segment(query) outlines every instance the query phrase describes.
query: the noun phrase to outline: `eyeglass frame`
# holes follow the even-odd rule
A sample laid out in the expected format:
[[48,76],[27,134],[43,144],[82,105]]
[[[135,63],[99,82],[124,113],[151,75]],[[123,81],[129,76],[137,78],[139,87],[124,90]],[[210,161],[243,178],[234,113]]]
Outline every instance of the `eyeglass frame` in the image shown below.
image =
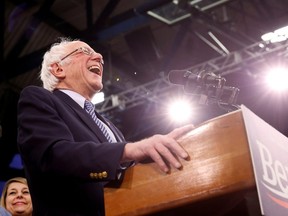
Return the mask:
[[[68,57],[74,54],[75,53],[79,52],[79,51],[87,55],[91,56],[94,55],[92,54],[96,52],[92,51],[89,49],[85,47],[80,47],[76,49],[71,52],[60,59],[60,61],[62,61]],[[100,59],[100,63],[103,65],[104,65],[104,61],[101,57]]]

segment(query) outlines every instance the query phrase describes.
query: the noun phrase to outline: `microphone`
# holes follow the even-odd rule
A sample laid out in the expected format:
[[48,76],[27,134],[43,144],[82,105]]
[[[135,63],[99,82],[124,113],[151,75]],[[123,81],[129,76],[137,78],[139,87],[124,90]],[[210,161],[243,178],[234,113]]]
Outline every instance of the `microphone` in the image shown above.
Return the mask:
[[197,85],[197,84],[202,86],[207,85],[214,86],[218,88],[224,87],[223,86],[226,81],[224,77],[223,79],[222,77],[210,72],[207,72],[204,70],[197,73],[192,73],[191,71],[183,70],[173,70],[169,72],[168,77],[170,83],[179,85],[183,85],[186,87],[192,87],[189,85]]
[[208,72],[204,70],[196,73],[186,70],[171,70],[168,75],[168,79],[170,83],[183,86],[185,92],[200,96],[199,103],[202,104],[208,104],[212,102],[216,102],[221,105],[221,108],[223,108],[223,105],[233,106],[233,108],[238,107],[235,103],[240,89],[233,87],[225,86],[226,79],[222,77],[211,72]]

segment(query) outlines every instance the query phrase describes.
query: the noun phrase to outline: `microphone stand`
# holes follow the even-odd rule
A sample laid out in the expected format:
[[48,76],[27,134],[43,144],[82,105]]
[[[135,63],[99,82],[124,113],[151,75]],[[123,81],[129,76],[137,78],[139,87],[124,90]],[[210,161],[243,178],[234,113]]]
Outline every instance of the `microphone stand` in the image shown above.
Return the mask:
[[228,112],[235,110],[240,109],[240,106],[236,104],[237,98],[239,94],[239,88],[234,87],[225,85],[226,79],[220,76],[213,73],[209,73],[204,71],[202,71],[197,74],[197,79],[195,83],[195,77],[193,77],[193,80],[188,80],[184,86],[184,92],[191,93],[195,95],[200,95],[198,103],[201,104],[208,105],[212,103],[217,103],[220,108]]

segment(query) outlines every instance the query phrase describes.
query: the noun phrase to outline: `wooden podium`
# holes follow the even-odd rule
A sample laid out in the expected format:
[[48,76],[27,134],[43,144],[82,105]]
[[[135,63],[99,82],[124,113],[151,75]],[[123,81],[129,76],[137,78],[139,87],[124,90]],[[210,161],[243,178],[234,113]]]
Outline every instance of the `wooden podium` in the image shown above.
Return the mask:
[[[241,110],[238,110],[210,120],[202,124],[186,134],[179,139],[180,144],[185,147],[190,155],[190,161],[182,161],[183,165],[183,170],[172,169],[171,174],[163,174],[154,163],[138,164],[127,171],[123,182],[120,188],[105,188],[105,194],[106,216],[112,216],[121,215],[125,216],[138,215],[161,215],[161,211],[165,215],[185,215],[180,213],[183,207],[187,213],[191,207],[191,215],[201,215],[199,214],[193,214],[193,208],[198,205],[205,203],[201,211],[214,211],[219,210],[224,206],[229,205],[229,202],[240,200],[244,190],[256,190],[252,164],[246,132]],[[177,214],[170,213],[177,209]]]

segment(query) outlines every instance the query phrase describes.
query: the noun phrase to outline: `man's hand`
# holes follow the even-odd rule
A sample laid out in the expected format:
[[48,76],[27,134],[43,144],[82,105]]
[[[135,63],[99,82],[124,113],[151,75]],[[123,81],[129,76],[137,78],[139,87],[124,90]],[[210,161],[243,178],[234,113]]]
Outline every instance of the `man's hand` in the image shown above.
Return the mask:
[[133,160],[138,162],[147,158],[150,158],[157,163],[161,170],[165,172],[165,173],[169,172],[170,165],[178,169],[180,169],[182,166],[181,162],[177,159],[180,158],[188,160],[189,156],[185,150],[176,140],[182,135],[188,132],[195,127],[192,125],[187,125],[176,129],[165,135],[160,135],[158,134],[140,141],[132,143],[127,143],[124,150],[122,161],[126,161]]

